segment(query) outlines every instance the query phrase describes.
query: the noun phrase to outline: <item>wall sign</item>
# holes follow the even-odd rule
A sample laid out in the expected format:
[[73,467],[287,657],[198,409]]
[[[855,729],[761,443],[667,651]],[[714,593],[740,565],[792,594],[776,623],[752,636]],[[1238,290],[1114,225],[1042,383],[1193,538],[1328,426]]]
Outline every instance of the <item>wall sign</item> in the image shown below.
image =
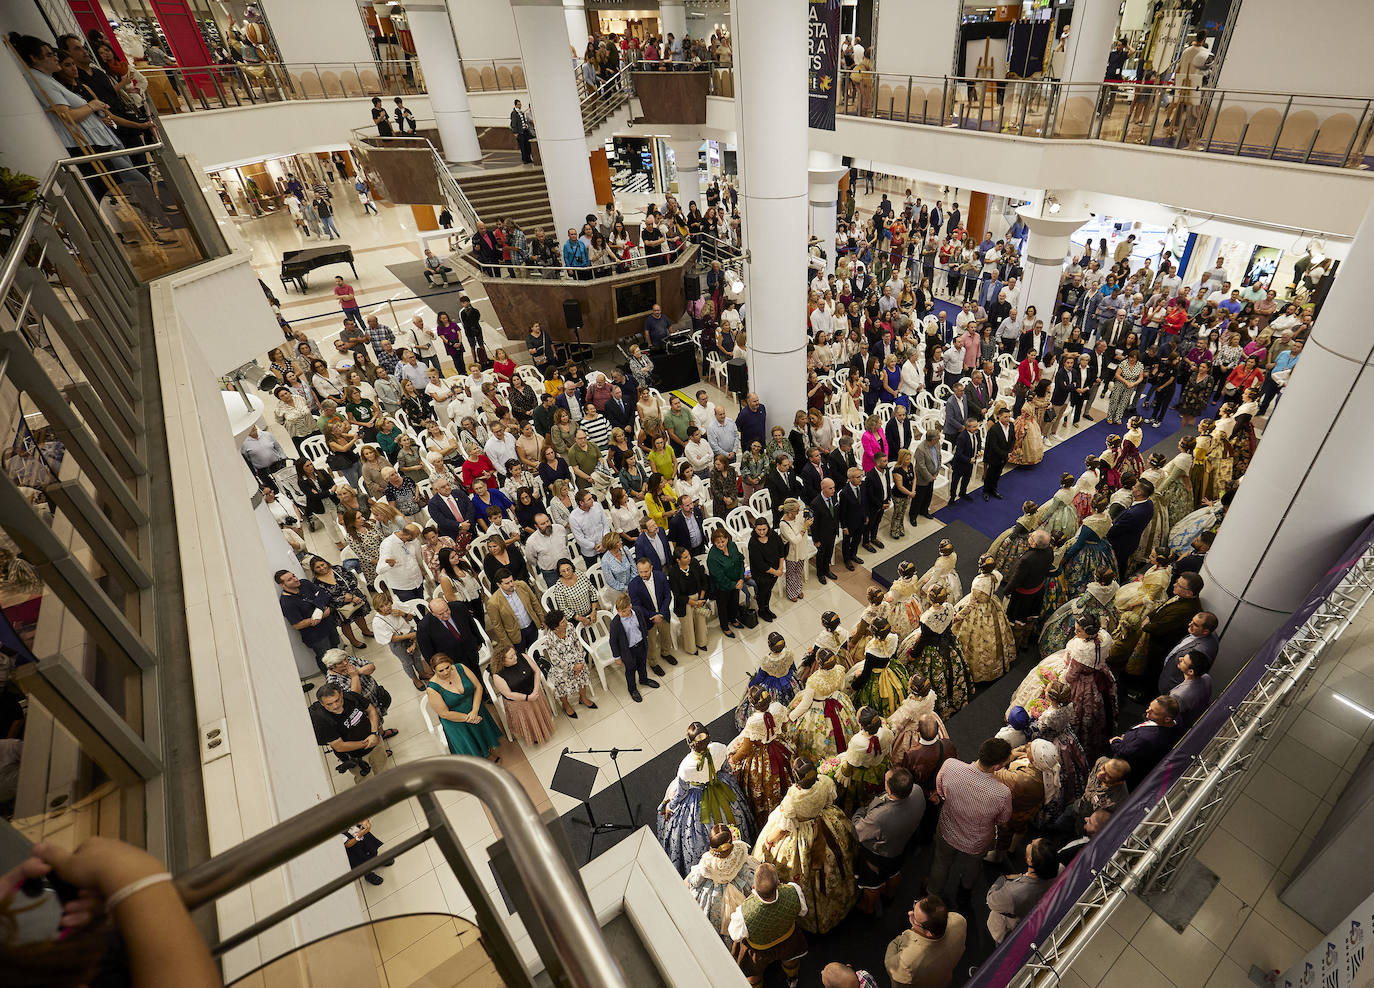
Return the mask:
[[833,131],[835,127],[836,95],[840,82],[838,75],[838,60],[840,40],[840,0],[808,0],[809,53],[808,82],[808,111],[809,127]]

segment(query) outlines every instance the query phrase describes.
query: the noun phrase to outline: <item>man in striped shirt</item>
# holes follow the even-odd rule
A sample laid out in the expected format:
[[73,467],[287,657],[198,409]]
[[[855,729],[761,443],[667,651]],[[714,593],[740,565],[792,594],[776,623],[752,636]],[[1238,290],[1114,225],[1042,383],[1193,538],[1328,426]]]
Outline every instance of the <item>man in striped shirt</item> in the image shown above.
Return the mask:
[[927,881],[927,890],[945,897],[951,877],[957,877],[962,891],[971,891],[981,857],[993,846],[997,827],[1009,822],[1012,809],[1012,795],[1009,788],[993,776],[995,772],[1006,767],[1012,757],[1009,742],[992,737],[981,744],[977,761],[969,763],[953,759],[946,761],[937,775],[932,801],[943,805],[938,825],[934,858]]

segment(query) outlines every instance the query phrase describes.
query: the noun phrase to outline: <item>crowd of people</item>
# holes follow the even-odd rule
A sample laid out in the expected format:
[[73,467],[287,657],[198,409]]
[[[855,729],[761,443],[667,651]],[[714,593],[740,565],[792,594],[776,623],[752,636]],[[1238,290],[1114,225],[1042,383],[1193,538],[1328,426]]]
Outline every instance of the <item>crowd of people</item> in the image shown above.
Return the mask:
[[[965,496],[981,464],[984,500],[998,499],[1003,468],[1038,464],[1048,440],[1101,410],[1125,427],[991,543],[965,589],[949,542],[924,574],[904,562],[890,588],[871,588],[856,628],[827,611],[821,636],[794,649],[779,624],[738,706],[733,739],[692,724],[687,755],[665,793],[657,824],[666,851],[754,982],[775,961],[794,977],[805,933],[826,933],[853,910],[881,911],[917,847],[934,848],[910,927],[887,953],[893,984],[944,984],[963,950],[968,918],[981,911],[999,940],[1210,703],[1216,617],[1201,610],[1202,562],[1257,443],[1252,419],[1279,395],[1312,319],[1255,284],[1233,294],[1224,274],[1208,270],[1196,292],[1181,286],[1170,258],[1133,270],[1128,255],[1105,262],[1105,246],[1068,259],[1051,326],[1019,310],[1017,230],[973,244],[960,227],[959,207],[884,200],[872,216],[843,229],[835,274],[815,274],[810,290],[807,403],[784,428],[752,391],[738,405],[655,392],[653,354],[671,327],[657,306],[614,369],[591,370],[534,324],[525,338],[528,365],[498,347],[490,357],[477,309],[463,296],[459,317],[394,329],[348,308],[330,360],[298,333],[268,358],[281,423],[301,452],[292,469],[280,444],[246,442],[244,454],[271,497],[284,488],[281,521],[310,574],[278,573],[283,611],[328,674],[312,708],[318,739],[355,775],[385,768],[387,695],[339,644],[372,635],[394,653],[456,752],[498,758],[502,727],[528,745],[549,740],[555,714],[596,707],[593,673],[617,666],[635,703],[673,666],[708,649],[713,622],[724,639],[776,617],[778,599],[801,600],[812,578],[824,585],[930,514],[936,481],[946,474],[950,500]],[[1016,690],[1002,731],[961,762],[945,723],[1030,649],[1042,657]],[[747,347],[745,323],[714,264],[692,315],[703,353],[735,357]],[[1221,405],[1171,456],[1143,456],[1142,425],[1160,419],[1176,399],[1183,415]],[[931,280],[915,243],[958,243],[977,258],[973,275]],[[302,529],[322,523],[345,558],[336,564],[306,552]],[[979,907],[967,898],[983,858],[1007,866]],[[963,307],[952,322],[934,302],[945,293]],[[1146,711],[1136,724],[1121,713],[1128,699]]]

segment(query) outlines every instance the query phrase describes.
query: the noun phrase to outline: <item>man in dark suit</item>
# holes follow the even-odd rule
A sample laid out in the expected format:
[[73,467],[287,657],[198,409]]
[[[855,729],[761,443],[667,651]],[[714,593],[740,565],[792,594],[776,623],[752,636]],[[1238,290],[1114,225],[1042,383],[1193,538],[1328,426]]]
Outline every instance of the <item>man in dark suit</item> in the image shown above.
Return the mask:
[[1118,515],[1106,535],[1106,541],[1111,545],[1117,561],[1119,576],[1124,579],[1128,576],[1128,561],[1138,548],[1141,537],[1153,516],[1154,508],[1150,498],[1154,492],[1154,485],[1146,480],[1139,480],[1132,489],[1133,504]]
[[894,407],[892,416],[884,428],[889,455],[894,461],[899,450],[906,448],[910,449],[916,436],[912,421],[908,416],[906,406],[898,404]]
[[765,486],[771,497],[773,528],[777,527],[781,518],[781,509],[784,502],[790,498],[801,498],[803,493],[801,485],[792,471],[793,459],[785,454],[778,454],[777,460],[765,476]]
[[[1082,417],[1091,422],[1095,420],[1089,412],[1099,389],[1104,388],[1110,383],[1109,367],[1111,359],[1106,342],[1099,339],[1094,348],[1087,356],[1086,373],[1084,379],[1085,392],[1081,409]],[[1076,416],[1075,423],[1080,420]]]
[[442,653],[466,666],[469,672],[480,681],[479,653],[481,638],[468,609],[462,601],[447,602],[441,595],[428,603],[429,613],[420,620],[416,632],[416,638],[422,656],[431,666],[434,654]]
[[633,376],[628,376],[617,367],[612,373],[612,380],[613,386],[618,386],[622,392],[621,397],[626,406],[633,412],[637,403],[639,384]]
[[1149,635],[1146,657],[1146,670],[1142,676],[1127,676],[1127,696],[1138,702],[1143,702],[1145,691],[1160,680],[1165,658],[1184,636],[1192,619],[1201,609],[1200,594],[1205,582],[1199,573],[1187,572],[1179,575],[1171,587],[1171,596],[1154,611],[1142,624],[1142,631]]
[[959,498],[968,496],[968,488],[976,461],[982,449],[981,417],[971,414],[965,421],[965,430],[955,437],[953,455],[951,461],[951,480],[949,494],[951,503]]
[[667,576],[661,571],[655,571],[649,559],[641,557],[636,563],[638,575],[630,580],[627,590],[634,607],[648,617],[650,624],[648,657],[650,662],[657,664],[661,659],[671,665],[677,665],[677,660],[671,653],[671,591]]
[[1126,781],[1132,792],[1141,784],[1149,773],[1172,748],[1178,736],[1177,720],[1179,707],[1174,696],[1162,695],[1151,701],[1143,721],[1110,741],[1110,757],[1122,759],[1130,765],[1131,770]]
[[434,492],[426,506],[429,514],[440,534],[457,540],[470,525],[466,519],[470,512],[470,499],[465,491],[454,489],[448,477],[441,475],[434,480],[433,487]]
[[820,494],[822,482],[826,477],[823,456],[819,448],[813,446],[808,452],[808,462],[797,472],[802,488],[802,500],[808,505]]
[[629,430],[633,422],[635,414],[635,404],[626,402],[621,386],[613,384],[611,390],[611,397],[604,407],[603,412],[612,428],[620,428],[624,430]]
[[811,535],[817,549],[817,572],[820,583],[824,585],[828,579],[837,578],[833,571],[833,561],[834,549],[839,529],[838,510],[839,506],[835,491],[834,481],[827,477],[821,481],[819,494],[808,503],[813,515]]
[[987,412],[996,396],[997,390],[995,379],[980,369],[974,369],[970,376],[970,383],[965,387],[966,415],[971,416],[976,415],[980,420],[986,417]]
[[532,134],[529,119],[522,109],[521,101],[516,99],[510,117],[510,127],[517,140],[521,155],[521,161],[525,164],[532,164],[531,138]]
[[683,495],[680,501],[679,510],[670,523],[668,534],[675,547],[687,547],[694,557],[701,555],[708,549],[708,542],[704,528],[704,519],[700,509],[690,495]]
[[[658,688],[660,684],[649,676],[646,670],[650,621],[644,613],[633,606],[628,595],[622,593],[617,602],[617,615],[611,621],[609,627],[609,643],[613,656],[623,664],[629,694],[635,702],[642,702],[642,697],[636,685]],[[662,677],[665,673],[660,666],[654,665],[653,672]]]
[[1212,531],[1204,531],[1194,538],[1191,544],[1191,551],[1179,558],[1172,568],[1171,575],[1174,580],[1184,572],[1200,573],[1206,554],[1210,549],[1216,534]]
[[662,572],[672,559],[672,552],[667,535],[651,517],[644,521],[644,527],[635,544],[636,559],[649,559],[654,572]]
[[1071,402],[1082,382],[1082,370],[1079,366],[1079,361],[1072,355],[1065,355],[1053,380],[1051,395],[1051,404],[1056,413],[1054,419],[1056,429],[1065,409]]
[[884,548],[884,544],[878,537],[884,512],[891,506],[890,485],[886,472],[887,457],[880,453],[875,455],[873,468],[864,476],[863,485],[867,510],[867,522],[863,547],[871,552]]
[[853,571],[859,558],[858,550],[866,535],[868,508],[867,496],[863,488],[863,472],[859,467],[852,467],[848,472],[847,481],[839,496],[837,517],[843,533],[842,542],[842,559],[847,570]]
[[991,424],[986,435],[984,457],[985,468],[983,500],[987,501],[990,497],[1003,498],[998,489],[1000,477],[1014,444],[1014,430],[1011,424],[1012,414],[1010,409],[1003,407],[995,422]]
[[953,443],[954,438],[964,429],[964,422],[970,411],[966,396],[967,390],[962,379],[954,385],[951,395],[946,400],[944,408],[943,437]]
[[826,473],[834,482],[837,489],[842,488],[847,481],[849,469],[858,468],[860,464],[853,451],[853,440],[851,436],[845,435],[840,437],[836,448],[829,454]]

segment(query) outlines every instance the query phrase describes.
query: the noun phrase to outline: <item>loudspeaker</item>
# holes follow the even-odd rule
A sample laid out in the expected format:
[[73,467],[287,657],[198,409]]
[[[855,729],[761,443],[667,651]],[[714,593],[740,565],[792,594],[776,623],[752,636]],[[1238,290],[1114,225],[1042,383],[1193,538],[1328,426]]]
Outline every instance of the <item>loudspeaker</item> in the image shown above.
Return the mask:
[[574,299],[565,299],[563,303],[564,318],[567,329],[572,330],[580,330],[583,325],[582,313],[579,302]]
[[735,358],[726,363],[728,391],[737,395],[745,395],[748,391],[748,367],[744,358]]
[[688,302],[695,301],[701,297],[702,290],[701,279],[699,275],[695,273],[687,273],[684,277],[684,283],[686,299]]

